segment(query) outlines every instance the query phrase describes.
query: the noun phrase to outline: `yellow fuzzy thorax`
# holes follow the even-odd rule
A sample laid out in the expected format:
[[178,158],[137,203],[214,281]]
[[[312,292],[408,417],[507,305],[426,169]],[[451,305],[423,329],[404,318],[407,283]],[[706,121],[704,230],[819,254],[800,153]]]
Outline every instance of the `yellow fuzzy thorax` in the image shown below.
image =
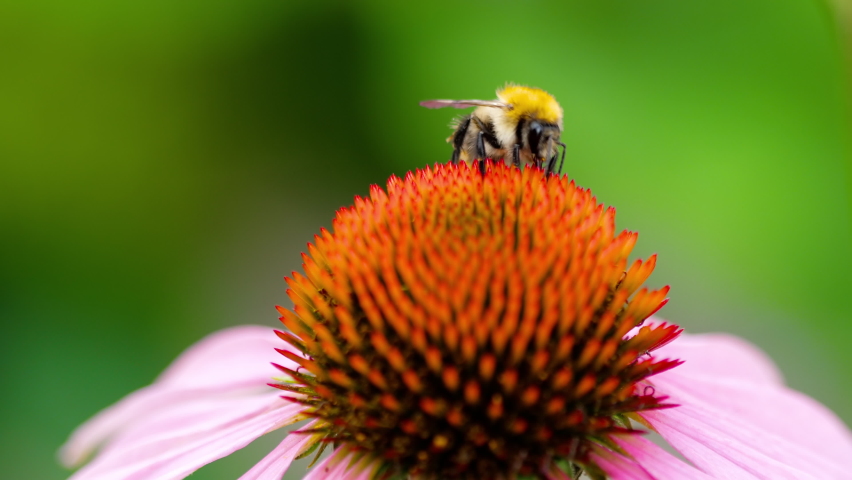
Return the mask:
[[500,101],[512,105],[513,109],[506,111],[506,115],[515,120],[525,117],[530,117],[537,118],[543,121],[555,124],[559,124],[563,115],[563,110],[552,95],[540,89],[514,85],[509,85],[504,88],[497,91],[497,96]]

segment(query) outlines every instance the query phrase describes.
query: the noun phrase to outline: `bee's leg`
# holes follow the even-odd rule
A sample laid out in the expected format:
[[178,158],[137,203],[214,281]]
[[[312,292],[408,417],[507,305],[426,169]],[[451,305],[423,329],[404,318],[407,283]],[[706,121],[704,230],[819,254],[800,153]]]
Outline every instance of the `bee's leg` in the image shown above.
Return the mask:
[[471,116],[469,115],[460,120],[456,130],[453,135],[452,140],[453,146],[454,148],[451,160],[453,164],[458,164],[460,156],[461,149],[471,121]]
[[558,155],[555,152],[554,154],[548,162],[546,170],[546,174],[549,175],[553,175],[554,173],[554,169]]
[[553,150],[553,140],[549,139],[547,143],[546,154],[542,157],[541,161],[545,171],[546,177],[552,174],[556,163],[555,152],[553,156],[550,155]]
[[513,166],[520,168],[521,164],[520,163],[520,144],[515,144],[512,151],[513,159]]
[[566,146],[564,143],[558,142],[557,144],[561,146],[562,150],[561,159],[559,164],[558,173],[562,174],[562,170],[564,162],[566,151]]
[[480,168],[483,173],[485,172],[486,147],[486,143],[496,150],[502,150],[503,148],[502,144],[496,136],[494,130],[494,123],[491,121],[486,122],[472,114],[471,120],[476,126],[478,130],[478,135],[476,141],[476,155],[480,160]]
[[483,160],[486,158],[486,152],[484,138],[484,134],[481,130],[477,135],[476,146],[476,158]]
[[486,154],[484,136],[484,132],[479,131],[477,136],[476,145],[476,156],[479,160],[479,167],[481,175],[485,175],[486,171],[486,162],[485,164]]

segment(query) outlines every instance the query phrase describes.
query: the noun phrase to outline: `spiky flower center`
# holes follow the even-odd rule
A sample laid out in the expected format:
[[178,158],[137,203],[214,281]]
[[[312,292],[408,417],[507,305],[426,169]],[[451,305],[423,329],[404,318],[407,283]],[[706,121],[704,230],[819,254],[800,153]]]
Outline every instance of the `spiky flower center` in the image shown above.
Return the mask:
[[664,304],[668,287],[659,290],[639,289],[654,268],[655,257],[626,266],[637,234],[615,231],[614,208],[604,209],[591,194],[563,177],[548,176],[534,167],[522,170],[498,164],[490,165],[486,176],[464,164],[436,166],[388,180],[386,191],[374,185],[368,198],[356,198],[354,206],[339,210],[331,231],[323,230],[303,257],[305,274],[287,278],[294,309],[279,308],[288,331],[279,336],[304,354],[304,358],[282,349],[283,354],[303,367],[295,371],[281,367],[295,381],[275,386],[299,394],[287,397],[307,405],[309,414],[322,420],[316,431],[326,440],[375,458],[378,476],[435,479],[469,479],[537,477],[550,470],[594,467],[588,454],[593,444],[606,443],[612,434],[632,430],[624,415],[665,405],[642,381],[679,363],[644,355],[676,337],[680,331],[676,325],[647,325],[627,335]]

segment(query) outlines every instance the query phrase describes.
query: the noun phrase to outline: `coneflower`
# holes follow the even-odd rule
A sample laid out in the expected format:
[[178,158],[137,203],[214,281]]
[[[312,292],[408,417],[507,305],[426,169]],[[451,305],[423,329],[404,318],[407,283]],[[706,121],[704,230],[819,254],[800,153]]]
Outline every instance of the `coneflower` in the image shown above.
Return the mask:
[[[180,478],[242,447],[261,435],[304,419],[311,419],[241,478],[278,480],[294,459],[332,449],[333,453],[311,469],[306,478],[367,479],[568,479],[584,473],[593,478],[843,478],[852,468],[852,436],[842,422],[815,401],[784,386],[776,369],[762,353],[739,339],[722,335],[680,335],[681,329],[650,317],[665,303],[668,290],[641,287],[654,268],[655,259],[627,261],[638,235],[615,230],[615,210],[598,204],[593,195],[562,176],[550,176],[538,169],[489,164],[486,174],[464,164],[442,165],[391,178],[384,189],[374,186],[368,196],[339,211],[330,230],[322,230],[303,256],[305,273],[286,278],[293,309],[279,308],[285,331],[241,326],[212,335],[183,354],[154,384],[132,394],[79,428],[62,450],[64,463],[77,466],[101,443],[104,449],[72,478],[81,480],[116,478],[153,479]],[[646,430],[655,430],[691,463],[684,462],[645,438]],[[278,378],[265,365],[274,347],[282,355],[273,360]],[[272,393],[266,383],[286,392]]]

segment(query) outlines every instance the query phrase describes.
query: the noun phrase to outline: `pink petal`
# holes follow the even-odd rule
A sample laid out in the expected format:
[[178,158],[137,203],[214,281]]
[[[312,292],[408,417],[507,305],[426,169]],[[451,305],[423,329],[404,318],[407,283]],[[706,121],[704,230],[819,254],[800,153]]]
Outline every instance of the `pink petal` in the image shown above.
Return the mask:
[[156,379],[155,384],[174,386],[184,389],[199,388],[221,388],[233,386],[254,385],[265,387],[271,377],[280,376],[280,371],[271,366],[271,362],[289,366],[295,365],[273,349],[278,348],[286,348],[286,344],[279,339],[271,328],[262,326],[244,325],[230,328],[214,332],[193,345],[185,351]]
[[762,353],[746,342],[726,335],[686,336],[660,350],[660,354],[685,360],[685,364],[652,379],[658,393],[670,396],[670,401],[681,405],[675,408],[648,412],[643,415],[669,443],[700,469],[714,477],[727,478],[844,478],[852,468],[852,435],[843,423],[831,412],[814,400],[781,384],[780,377]]
[[[282,442],[259,462],[247,472],[241,476],[239,480],[280,480],[300,451],[314,439],[313,435],[305,434],[289,433]],[[306,429],[312,428],[317,422],[312,422],[303,427]]]
[[355,455],[338,449],[335,453],[326,458],[313,467],[302,480],[368,480],[372,472],[372,468],[368,465],[364,464],[365,459],[356,457]]
[[122,432],[89,464],[72,476],[73,480],[113,479],[118,478],[129,480],[158,479],[182,479],[202,466],[242,448],[259,436],[293,422],[302,409],[301,405],[285,401],[274,394],[254,397],[239,396],[210,399],[198,399],[180,404],[164,412],[154,412],[148,416],[149,423],[138,423]]
[[[628,453],[633,461],[642,467],[652,478],[665,479],[684,479],[703,480],[712,478],[690,465],[684,462],[643,436],[637,435],[630,435],[618,439],[619,446]],[[613,480],[618,480],[619,477],[613,476]]]
[[654,357],[688,360],[676,369],[680,375],[689,376],[695,375],[706,376],[722,375],[728,378],[737,378],[753,382],[776,384],[783,384],[783,377],[773,361],[762,351],[750,343],[738,337],[725,334],[704,334],[696,335],[682,334],[678,339],[654,352]]
[[[635,462],[627,458],[620,454],[609,451],[602,448],[597,448],[590,455],[591,459],[602,469],[606,472],[608,476],[614,480],[655,480],[651,475]],[[662,477],[665,478],[676,478],[674,477]]]
[[101,412],[75,430],[60,452],[60,457],[65,466],[75,466],[81,463],[105,440],[121,429],[138,421],[147,421],[148,413],[160,410],[175,403],[238,389],[257,389],[260,393],[267,390],[266,382],[280,372],[270,365],[271,361],[287,365],[293,364],[273,349],[282,345],[269,327],[251,326],[240,326],[213,333],[192,346],[180,355],[159,377],[155,383],[131,393],[115,404]]
[[357,465],[356,467],[343,472],[343,475],[341,475],[340,480],[370,480],[372,477],[372,468],[364,468],[358,469],[361,465]]

